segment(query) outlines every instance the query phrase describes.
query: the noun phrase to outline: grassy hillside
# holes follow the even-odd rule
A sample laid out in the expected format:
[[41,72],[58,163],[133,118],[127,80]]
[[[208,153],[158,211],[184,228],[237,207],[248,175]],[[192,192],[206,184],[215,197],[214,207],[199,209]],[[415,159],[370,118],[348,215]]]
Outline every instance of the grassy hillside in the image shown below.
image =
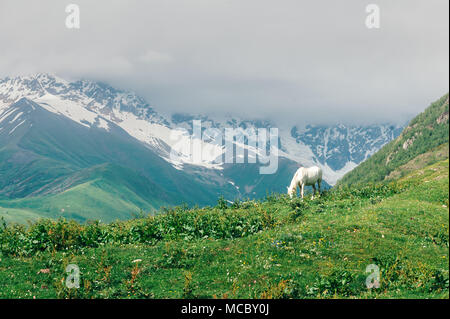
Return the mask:
[[[348,173],[339,181],[337,185],[345,185],[381,181],[388,178],[402,175],[402,169],[405,168],[405,173],[412,170],[407,168],[417,168],[425,166],[448,157],[449,125],[449,98],[447,93],[437,101],[431,104],[425,111],[414,118],[404,130],[398,138],[384,146],[382,149]],[[428,154],[414,163],[417,156],[426,153]],[[441,150],[446,148],[447,152],[444,154]]]
[[39,196],[29,197],[14,200],[0,199],[0,217],[4,217],[9,222],[24,222],[28,220],[36,220],[40,217],[55,218],[62,217],[82,222],[90,220],[100,220],[104,222],[110,222],[116,219],[127,219],[131,218],[142,210],[149,212],[154,211],[170,201],[164,191],[159,187],[134,171],[112,164],[100,165],[72,174],[69,178],[65,177],[48,184],[45,188],[41,188]]
[[[0,298],[175,298],[194,297],[219,298],[449,298],[449,236],[448,159],[414,171],[395,181],[358,187],[343,187],[330,190],[314,200],[291,200],[284,195],[267,197],[264,201],[235,202],[232,206],[222,200],[214,207],[191,209],[180,207],[165,211],[160,215],[109,224],[93,223],[85,224],[63,221],[40,221],[27,227],[16,225],[4,225],[0,232]],[[79,265],[81,272],[81,286],[78,290],[65,288],[65,267],[69,264]],[[373,263],[381,269],[380,288],[370,290],[365,287],[366,267]]]

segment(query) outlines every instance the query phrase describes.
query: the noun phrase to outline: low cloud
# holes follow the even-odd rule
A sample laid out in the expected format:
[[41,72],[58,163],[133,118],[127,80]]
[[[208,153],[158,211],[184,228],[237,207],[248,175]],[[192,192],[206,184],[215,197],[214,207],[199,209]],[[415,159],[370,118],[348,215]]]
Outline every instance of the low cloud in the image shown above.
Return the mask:
[[369,2],[357,0],[342,2],[332,1],[204,0],[100,1],[72,1],[80,6],[81,27],[78,31],[65,28],[65,2],[55,0],[34,2],[15,0],[3,0],[0,5],[0,77],[47,71],[70,77],[81,77],[105,81],[119,87],[131,89],[143,96],[158,110],[166,113],[176,112],[228,114],[245,117],[269,118],[279,122],[296,123],[335,123],[402,122],[419,112],[448,90],[448,38],[448,1],[422,1],[377,1],[381,14],[381,29],[367,29],[364,23],[366,15],[365,8]]

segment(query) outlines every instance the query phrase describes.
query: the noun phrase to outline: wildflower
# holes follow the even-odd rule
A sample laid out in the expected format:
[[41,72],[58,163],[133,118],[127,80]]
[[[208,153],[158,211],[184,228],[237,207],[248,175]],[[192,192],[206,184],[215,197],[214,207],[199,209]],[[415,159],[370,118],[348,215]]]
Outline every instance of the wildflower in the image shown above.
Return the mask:
[[46,268],[48,269],[40,269],[37,274],[42,273],[46,273],[46,274],[50,273],[50,269]]

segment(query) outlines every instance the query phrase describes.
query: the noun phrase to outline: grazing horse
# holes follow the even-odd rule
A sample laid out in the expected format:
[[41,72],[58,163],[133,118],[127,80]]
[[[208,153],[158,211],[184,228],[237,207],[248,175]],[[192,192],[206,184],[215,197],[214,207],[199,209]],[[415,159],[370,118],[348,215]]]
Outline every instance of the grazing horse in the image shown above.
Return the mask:
[[298,185],[300,188],[301,197],[303,200],[304,190],[304,186],[313,186],[313,193],[312,200],[316,192],[315,182],[319,183],[318,184],[319,195],[320,197],[320,191],[322,179],[322,169],[316,166],[313,166],[308,168],[301,167],[297,170],[294,176],[288,189],[288,193],[290,196],[292,198],[297,189]]

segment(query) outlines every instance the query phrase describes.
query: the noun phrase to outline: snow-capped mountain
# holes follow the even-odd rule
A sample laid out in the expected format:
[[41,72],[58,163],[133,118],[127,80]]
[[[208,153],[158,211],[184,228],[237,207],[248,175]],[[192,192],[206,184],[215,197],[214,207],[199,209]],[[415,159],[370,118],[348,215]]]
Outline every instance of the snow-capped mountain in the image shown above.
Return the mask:
[[[70,81],[47,74],[0,79],[0,208],[12,210],[23,217],[66,217],[80,220],[99,219],[109,221],[119,218],[128,218],[140,210],[149,211],[164,206],[186,203],[190,205],[211,205],[222,195],[229,200],[240,198],[260,198],[272,192],[284,192],[298,166],[320,165],[323,169],[325,185],[333,185],[342,176],[399,134],[400,127],[390,125],[348,126],[343,125],[294,127],[279,127],[272,121],[231,118],[219,119],[208,115],[172,114],[169,118],[161,115],[144,99],[134,93],[116,89],[106,84],[85,80]],[[256,159],[273,159],[265,155],[268,150],[279,153],[276,158],[277,168],[274,174],[261,174],[261,167],[268,167],[267,163],[259,163]],[[277,127],[278,133],[268,146],[259,147],[261,129],[269,130]],[[230,145],[233,150],[231,158],[227,158]],[[200,146],[200,158],[193,150]],[[229,137],[226,132],[231,130],[233,134]],[[194,126],[194,122],[202,126]]]
[[302,142],[309,146],[318,160],[322,163],[329,165],[335,171],[343,169],[349,163],[357,164],[365,160],[372,155],[385,144],[401,134],[402,126],[387,125],[349,126],[338,124],[331,126],[323,126],[307,125],[303,130],[293,126],[291,132],[291,136],[295,138],[298,143]]
[[[202,129],[215,128],[223,131],[227,128],[253,129],[277,127],[279,132],[279,156],[304,166],[319,165],[324,169],[324,179],[331,185],[335,184],[337,179],[374,153],[384,145],[399,135],[401,127],[388,124],[361,126],[348,126],[340,124],[329,126],[281,127],[269,121],[232,118],[222,119],[213,119],[205,115],[173,114],[168,120],[159,114],[145,100],[134,93],[114,88],[104,83],[85,80],[69,81],[51,74],[38,74],[30,76],[0,79],[0,113],[6,113],[2,109],[24,97],[37,103],[50,112],[62,115],[86,127],[95,127],[108,130],[112,122],[156,152],[164,159],[179,170],[196,167],[205,169],[224,170],[224,145],[209,142],[205,139],[199,141],[205,151],[200,162],[192,161],[190,142],[193,128],[193,120],[201,120]],[[257,153],[257,150],[244,144],[248,156]]]

